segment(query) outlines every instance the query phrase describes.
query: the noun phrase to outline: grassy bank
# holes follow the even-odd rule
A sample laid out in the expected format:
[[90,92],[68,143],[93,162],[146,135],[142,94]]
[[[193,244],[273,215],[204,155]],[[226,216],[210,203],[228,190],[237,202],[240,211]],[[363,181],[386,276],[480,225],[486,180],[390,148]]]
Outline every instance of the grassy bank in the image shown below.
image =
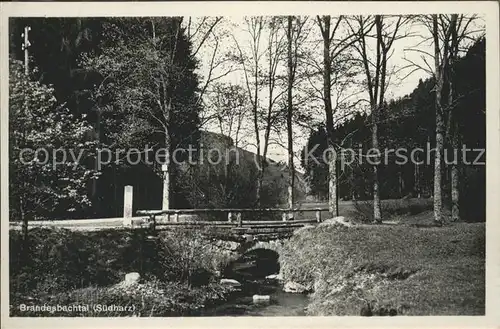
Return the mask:
[[[20,311],[19,305],[70,305],[93,304],[133,306],[118,312],[120,316],[134,315],[145,316],[168,316],[196,314],[203,307],[224,300],[230,293],[229,289],[218,285],[218,274],[231,256],[214,247],[200,232],[178,231],[174,233],[162,232],[153,238],[143,230],[113,230],[90,232],[76,232],[63,229],[38,228],[30,230],[28,246],[24,250],[20,232],[10,231],[10,294],[11,316],[20,316],[61,315],[61,313],[40,311],[32,312]],[[120,283],[128,272],[138,272],[141,276],[141,283],[132,287],[122,287]],[[117,311],[85,311],[67,313],[63,315],[108,316],[117,316]]]
[[[302,231],[291,238],[285,245],[280,258],[284,278],[307,286],[313,291],[308,313],[312,315],[465,315],[484,314],[485,302],[485,225],[462,223],[439,228],[419,227],[412,225],[360,225],[352,227],[336,226],[317,227]],[[413,222],[410,217],[407,222]]]

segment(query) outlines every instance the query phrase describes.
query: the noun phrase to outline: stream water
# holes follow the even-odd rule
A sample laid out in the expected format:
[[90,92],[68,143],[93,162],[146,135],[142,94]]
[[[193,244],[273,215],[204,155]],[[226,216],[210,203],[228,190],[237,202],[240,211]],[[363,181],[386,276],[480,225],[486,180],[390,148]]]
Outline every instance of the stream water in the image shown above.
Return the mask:
[[[305,310],[309,301],[307,295],[301,294],[287,293],[283,291],[281,282],[275,279],[266,279],[266,276],[279,272],[278,254],[274,251],[266,249],[255,249],[246,253],[236,260],[230,263],[224,272],[225,278],[232,278],[238,280],[241,284],[240,291],[236,292],[227,302],[205,311],[203,315],[222,316],[296,316],[305,315]],[[262,301],[254,302],[253,295],[261,295],[270,296],[269,301]]]
[[[301,294],[288,293],[283,291],[281,283],[276,280],[263,279],[243,282],[241,291],[237,293],[228,301],[211,309],[206,310],[203,315],[208,316],[305,316],[305,310],[309,301],[307,295]],[[253,297],[254,294],[261,295],[270,295],[270,301],[254,302]]]

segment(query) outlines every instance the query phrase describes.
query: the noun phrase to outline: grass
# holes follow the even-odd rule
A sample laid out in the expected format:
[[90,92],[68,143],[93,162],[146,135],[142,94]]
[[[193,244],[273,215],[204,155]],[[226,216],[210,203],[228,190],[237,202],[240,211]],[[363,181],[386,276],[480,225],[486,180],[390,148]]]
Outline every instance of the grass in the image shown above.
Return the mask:
[[[381,207],[382,215],[384,220],[391,220],[405,218],[411,215],[422,213],[422,212],[432,210],[433,204],[432,199],[424,198],[410,198],[408,199],[393,199],[381,200]],[[359,222],[370,222],[373,218],[373,201],[367,200],[369,201],[339,201],[339,216],[345,216]],[[305,202],[295,205],[303,209],[328,208],[328,203],[322,202]],[[309,219],[314,218],[315,214],[314,211],[305,211],[295,214],[296,219]],[[321,215],[324,220],[331,217],[328,211],[322,211]]]
[[[308,313],[312,315],[378,315],[393,314],[416,315],[475,315],[484,314],[485,308],[485,224],[458,223],[440,228],[419,228],[412,225],[360,225],[348,228],[340,226],[329,226],[306,230],[292,237],[285,245],[280,258],[284,278],[306,285],[314,291],[311,297]],[[420,219],[429,220],[424,213],[418,215]],[[412,219],[408,218],[407,222],[412,223]]]
[[[399,220],[404,219],[413,215],[419,214],[433,209],[433,199],[415,198],[412,199],[401,199],[381,200],[381,212],[383,220]],[[373,213],[373,200],[367,201],[354,201],[352,204],[352,209],[349,215],[359,222],[373,222],[374,218]]]

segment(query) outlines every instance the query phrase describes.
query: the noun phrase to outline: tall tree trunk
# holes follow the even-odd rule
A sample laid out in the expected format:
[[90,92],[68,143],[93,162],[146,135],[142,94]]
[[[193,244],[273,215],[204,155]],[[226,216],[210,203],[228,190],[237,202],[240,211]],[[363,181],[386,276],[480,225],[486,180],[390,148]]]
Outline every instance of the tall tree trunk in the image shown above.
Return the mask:
[[[265,161],[264,154],[261,154],[260,148],[261,146],[259,133],[260,133],[258,126],[257,110],[257,106],[255,105],[254,113],[255,117],[254,118],[255,129],[257,148],[257,176],[256,193],[255,197],[256,201],[256,206],[261,208],[262,202],[261,197],[262,193],[264,176],[265,165]],[[256,92],[255,103],[257,100],[257,90]]]
[[289,174],[288,197],[288,207],[293,210],[294,200],[294,182],[295,176],[293,154],[293,148],[292,113],[293,109],[292,96],[293,73],[292,50],[292,16],[288,16],[287,40],[288,68],[287,105],[287,121],[288,143],[288,164],[290,173]]
[[[378,165],[373,165],[373,190],[374,222],[381,222],[382,218],[381,213],[381,203],[380,199],[379,178],[379,170]],[[373,126],[372,127],[372,147],[377,150],[379,149],[378,140],[378,135],[377,114],[378,110],[376,109],[372,113]]]
[[22,235],[24,243],[25,247],[26,246],[28,237],[28,217],[25,212],[24,199],[21,195],[20,202],[20,215],[22,223]]
[[[414,166],[414,196],[420,198],[420,178],[419,169],[419,165],[415,163]],[[418,159],[417,160],[418,162]]]
[[331,98],[331,59],[330,52],[331,42],[330,38],[331,18],[330,16],[323,16],[321,19],[323,22],[322,32],[323,46],[323,97],[325,110],[327,137],[327,144],[331,151],[328,160],[328,187],[329,192],[328,197],[329,211],[332,216],[338,216],[337,173],[337,165],[336,156],[332,153],[335,149],[334,140],[334,131],[333,110]]
[[402,174],[401,169],[398,173],[398,184],[399,196],[400,198],[403,197],[403,189]]
[[[441,100],[443,85],[442,65],[445,63],[440,63],[439,33],[438,26],[438,19],[436,14],[432,15],[433,27],[434,50],[435,68],[436,84],[435,89],[436,95],[435,99],[436,121],[436,147],[434,169],[434,221],[438,224],[442,224],[442,159],[444,143],[444,131],[443,110]],[[446,52],[443,57],[444,61],[447,55]]]
[[[455,117],[454,123],[449,123],[453,125],[451,140],[451,146],[454,153],[458,157],[452,162],[450,175],[451,181],[451,220],[455,222],[460,220],[460,202],[459,204],[460,196],[460,165],[462,160],[460,154],[462,152],[458,152],[459,146],[459,138],[460,140],[459,132],[458,121]],[[451,82],[450,87],[451,89]]]
[[350,171],[351,175],[351,198],[354,202],[356,199],[356,189],[355,176],[354,171],[351,167]]
[[[379,151],[378,132],[378,113],[381,106],[383,106],[386,62],[385,49],[382,48],[382,20],[381,15],[375,15],[375,21],[377,32],[377,71],[375,75],[375,91],[372,106],[372,148]],[[379,167],[377,163],[373,167],[373,207],[374,221],[379,223],[382,221],[380,196],[379,173]],[[380,86],[380,98],[377,106],[377,86]],[[383,58],[380,62],[381,51],[383,54]]]
[[[451,147],[453,151],[454,157],[456,154],[456,159],[453,159],[451,166],[450,174],[451,186],[451,221],[460,221],[460,208],[459,204],[460,194],[459,190],[460,172],[460,162],[461,164],[460,153],[462,152],[458,152],[459,144],[459,138],[458,123],[455,117],[455,121],[451,123],[453,126],[451,133]],[[450,82],[450,88],[452,87]],[[450,95],[450,100],[452,97]]]
[[254,107],[253,111],[254,115],[254,128],[256,136],[257,150],[257,155],[258,159],[257,160],[259,164],[257,167],[258,171],[257,175],[256,198],[256,206],[259,207],[261,206],[261,196],[263,183],[264,171],[264,164],[265,160],[264,160],[260,149],[261,145],[260,140],[260,131],[258,125],[257,103],[258,99],[258,90],[257,86],[258,82],[258,66],[256,63],[255,74],[255,84],[256,88],[254,98]]
[[258,208],[261,204],[261,194],[263,183],[263,176],[264,172],[262,168],[258,168],[257,179],[256,192],[255,190],[256,205]]
[[452,221],[459,221],[460,219],[459,195],[459,168],[458,164],[453,164],[451,168],[451,195],[452,203],[451,216]]
[[[171,120],[171,112],[172,108],[170,100],[164,102],[164,116],[167,123],[164,129],[164,139],[165,143],[164,147],[166,151],[165,160],[164,164],[162,165],[163,179],[163,187],[162,206],[162,210],[166,210],[170,209],[171,187],[171,149],[172,145],[171,139],[170,132],[168,128],[168,124]],[[166,86],[164,84],[164,95],[167,94],[166,90]]]
[[453,103],[455,100],[454,75],[453,70],[454,61],[458,55],[458,45],[457,24],[458,14],[452,14],[450,23],[451,37],[450,58],[448,68],[448,105],[449,117],[450,119],[448,123],[451,129],[451,144],[453,152],[456,152],[457,158],[452,162],[451,169],[451,202],[452,200],[451,217],[452,221],[460,221],[459,192],[460,168],[460,159],[459,161],[460,156],[458,151],[460,135],[458,121],[456,113],[453,115],[456,111]]
[[171,187],[170,174],[171,169],[170,160],[170,148],[171,142],[170,135],[167,129],[165,132],[165,148],[168,153],[166,156],[166,162],[162,165],[163,177],[163,189],[162,206],[162,210],[166,210],[170,209],[170,185]]
[[[163,101],[162,108],[165,121],[165,125],[164,129],[165,133],[165,148],[167,152],[166,157],[166,163],[162,166],[163,176],[163,187],[162,210],[170,209],[171,205],[171,170],[172,166],[171,161],[172,144],[169,126],[172,119],[172,114],[173,108],[171,90],[170,92],[171,80],[168,74],[162,77],[162,81],[161,86],[163,90]],[[174,43],[170,53],[170,65],[173,67],[175,63],[177,47],[182,31],[181,26],[183,18],[181,17],[175,17],[173,23],[176,26]],[[156,40],[156,31],[152,39]]]
[[[442,115],[437,113],[436,114],[436,148],[434,168],[434,189],[433,193],[434,197],[434,218],[435,222],[440,223],[442,222],[442,158],[444,141],[443,134],[444,127],[443,122]],[[436,99],[436,112],[440,111],[441,106],[440,102]],[[441,90],[436,90],[436,97],[439,98],[441,94]]]

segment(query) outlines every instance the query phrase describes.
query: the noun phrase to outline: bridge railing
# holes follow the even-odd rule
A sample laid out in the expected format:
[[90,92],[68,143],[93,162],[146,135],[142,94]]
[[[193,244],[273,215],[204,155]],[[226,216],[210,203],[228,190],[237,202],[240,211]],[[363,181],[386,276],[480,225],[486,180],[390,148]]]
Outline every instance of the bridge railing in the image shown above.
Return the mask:
[[[322,221],[321,212],[330,210],[321,206],[316,208],[295,208],[291,209],[287,208],[223,208],[197,209],[179,209],[157,210],[138,210],[135,214],[148,216],[148,221],[152,224],[153,228],[157,226],[157,216],[163,216],[167,218],[167,222],[162,223],[162,225],[180,225],[187,224],[179,222],[179,215],[184,215],[188,214],[192,215],[203,214],[219,214],[223,213],[227,214],[227,221],[203,221],[197,220],[187,222],[192,225],[220,225],[234,227],[249,225],[275,225],[288,223],[291,224],[302,224]],[[242,221],[242,213],[267,213],[282,213],[282,221],[273,220],[263,221],[248,220]],[[316,218],[307,220],[297,220],[293,219],[295,213],[302,213],[304,212],[314,212]],[[173,221],[170,220],[173,215]]]

